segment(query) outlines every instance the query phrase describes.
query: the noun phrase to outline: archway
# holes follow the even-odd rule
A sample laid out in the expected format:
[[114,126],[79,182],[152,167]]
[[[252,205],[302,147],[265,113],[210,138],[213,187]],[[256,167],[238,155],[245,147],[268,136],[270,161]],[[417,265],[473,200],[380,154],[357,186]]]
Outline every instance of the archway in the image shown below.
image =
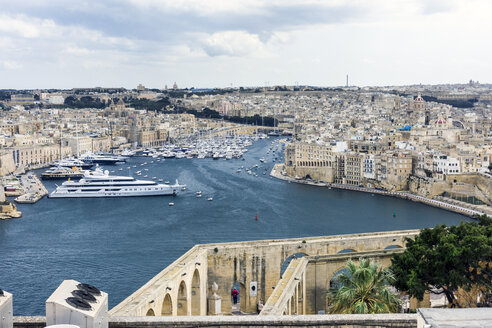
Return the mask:
[[300,258],[306,256],[306,254],[304,253],[295,253],[286,258],[286,259],[283,263],[281,267],[280,277],[282,277],[285,271],[293,259],[298,258]]
[[155,316],[154,310],[152,308],[148,310],[146,314],[146,316]]
[[390,245],[384,248],[387,250],[394,249],[398,249],[402,248],[401,246],[397,245]]
[[336,281],[337,276],[338,276],[343,273],[348,274],[349,272],[350,271],[346,268],[342,268],[335,272],[335,273],[330,280],[329,286],[330,290],[332,288],[337,288],[341,287]]
[[162,306],[161,315],[164,316],[171,316],[172,314],[172,303],[171,296],[168,294],[165,295],[164,300]]
[[[237,282],[232,286],[231,291],[231,295],[232,313],[235,314],[240,314],[241,311],[245,309],[246,303],[246,290],[244,284],[240,283],[241,282]],[[239,293],[237,296],[237,302],[235,305],[232,294],[234,290],[235,288]]]
[[200,292],[200,277],[197,268],[194,272],[192,280],[191,289],[191,315],[200,315],[200,310],[201,306],[200,301],[201,301]]
[[181,282],[178,289],[177,314],[179,316],[183,316],[188,315],[188,306],[187,293],[187,289],[186,285],[184,281],[181,281]]
[[295,298],[296,294],[292,295],[290,302],[291,307],[290,308],[290,314],[292,315],[296,315],[297,313],[296,302],[297,304],[296,296]]
[[344,249],[336,253],[338,253],[339,254],[348,253],[357,252],[353,249],[346,248],[348,249]]

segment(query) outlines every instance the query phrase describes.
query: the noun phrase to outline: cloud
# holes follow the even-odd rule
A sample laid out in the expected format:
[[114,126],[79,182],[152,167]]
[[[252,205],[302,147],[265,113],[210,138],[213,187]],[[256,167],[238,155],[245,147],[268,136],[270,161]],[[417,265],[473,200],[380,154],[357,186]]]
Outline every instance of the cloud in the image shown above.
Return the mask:
[[207,15],[219,13],[253,13],[261,11],[265,6],[265,2],[260,0],[229,0],[225,1],[221,0],[210,0],[206,1],[200,0],[127,0],[126,2],[142,10],[154,10],[156,9],[166,13],[177,12],[197,13],[204,16]]
[[68,54],[70,54],[78,56],[86,56],[94,53],[95,52],[86,48],[82,48],[69,46],[67,47],[66,47],[64,51]]
[[46,35],[54,32],[56,25],[53,20],[47,19],[36,19],[35,18],[33,22],[24,15],[17,15],[13,17],[5,14],[0,14],[0,31],[15,34],[22,37],[27,38],[34,38]]
[[[19,85],[36,81],[44,85],[53,86],[52,81],[60,81],[67,87],[84,84],[101,85],[106,81],[113,85],[134,85],[134,81],[154,80],[159,87],[173,82],[165,79],[171,76],[182,86],[188,82],[179,80],[180,75],[195,86],[200,82],[207,85],[219,85],[221,81],[251,83],[257,80],[274,82],[272,76],[284,80],[328,83],[329,79],[343,79],[348,71],[354,71],[351,76],[365,75],[366,80],[385,80],[396,76],[389,64],[396,58],[412,67],[417,59],[436,69],[418,74],[437,76],[449,76],[457,72],[481,80],[490,75],[491,69],[486,59],[491,56],[491,46],[479,40],[486,40],[492,24],[488,14],[492,9],[490,0],[352,0],[94,0],[67,1],[63,0],[39,0],[1,1],[3,6],[0,15],[0,68],[4,69],[2,79],[6,87],[18,80]],[[452,57],[464,66],[449,69],[444,63]],[[18,69],[14,72],[6,70],[6,66]],[[370,65],[364,64],[368,58],[374,62]],[[474,61],[465,61],[479,58],[480,66]],[[456,48],[457,38],[463,44]],[[409,75],[402,71],[399,76]],[[473,48],[475,52],[464,51]],[[65,74],[69,70],[74,74]]]
[[5,61],[2,63],[4,68],[10,70],[18,70],[23,68],[23,65],[15,61],[9,60],[7,61]]
[[216,0],[132,0],[118,1],[110,0],[67,2],[60,0],[46,1],[25,0],[19,3],[8,2],[3,6],[3,10],[14,13],[20,10],[26,15],[53,20],[57,24],[83,27],[116,37],[124,37],[132,39],[171,42],[181,39],[186,33],[211,33],[236,30],[257,34],[262,38],[268,38],[273,32],[287,30],[307,25],[320,24],[333,24],[355,19],[364,14],[364,6],[354,5],[338,0],[327,1],[313,0]]
[[264,45],[260,40],[259,36],[255,34],[251,34],[245,31],[225,31],[223,32],[218,32],[208,36],[203,41],[203,50],[210,56],[221,56],[225,55],[230,56],[245,56],[247,55],[264,53],[265,49]]
[[454,9],[455,5],[454,0],[421,0],[420,5],[423,14],[429,15],[448,12]]

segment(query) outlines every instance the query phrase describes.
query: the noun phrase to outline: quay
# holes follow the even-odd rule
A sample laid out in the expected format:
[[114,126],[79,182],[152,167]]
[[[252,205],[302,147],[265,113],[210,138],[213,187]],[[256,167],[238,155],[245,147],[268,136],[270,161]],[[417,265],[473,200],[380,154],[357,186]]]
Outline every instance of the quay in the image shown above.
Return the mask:
[[479,216],[485,214],[492,215],[492,210],[488,210],[480,211],[454,204],[421,196],[406,192],[391,192],[378,189],[361,187],[342,184],[318,182],[313,181],[299,180],[293,178],[282,174],[282,168],[284,164],[275,164],[270,174],[272,177],[283,180],[297,183],[323,187],[329,187],[333,188],[364,192],[400,198],[417,202],[423,203],[428,205],[446,210],[471,217]]
[[2,220],[14,218],[18,218],[22,216],[22,212],[18,211],[14,204],[11,202],[6,200],[4,189],[2,184],[1,186],[0,191],[0,220]]
[[21,175],[20,181],[25,193],[14,199],[18,203],[24,203],[31,204],[35,203],[41,199],[48,194],[48,191],[39,179],[35,174]]

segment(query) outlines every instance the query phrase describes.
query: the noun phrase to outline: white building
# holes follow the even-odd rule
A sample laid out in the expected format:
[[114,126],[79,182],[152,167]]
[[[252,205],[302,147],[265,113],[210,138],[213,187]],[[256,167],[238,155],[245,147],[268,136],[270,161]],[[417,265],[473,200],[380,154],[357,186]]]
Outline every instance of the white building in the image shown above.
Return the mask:
[[63,105],[64,103],[65,98],[63,96],[57,95],[53,95],[55,96],[49,96],[48,102],[51,104],[59,105]]
[[445,155],[434,155],[433,160],[433,171],[438,173],[449,174],[457,174],[461,173],[460,164],[459,160],[453,157]]
[[332,150],[334,152],[346,152],[348,149],[348,145],[346,141],[337,141]]
[[83,154],[88,152],[92,152],[92,139],[88,136],[83,136],[75,137],[77,136],[73,136],[69,138],[68,144],[71,148],[72,149],[72,153],[78,156],[78,155]]
[[375,179],[376,176],[375,171],[376,171],[374,155],[370,154],[363,157],[363,174],[364,178],[373,179]]

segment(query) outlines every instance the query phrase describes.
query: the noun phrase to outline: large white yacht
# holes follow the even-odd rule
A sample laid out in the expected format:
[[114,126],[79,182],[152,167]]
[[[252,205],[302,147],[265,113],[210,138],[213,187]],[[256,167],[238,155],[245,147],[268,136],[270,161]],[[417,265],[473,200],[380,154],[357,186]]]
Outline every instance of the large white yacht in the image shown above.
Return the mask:
[[71,198],[106,197],[123,197],[146,196],[153,196],[176,195],[179,191],[183,189],[184,185],[179,185],[177,180],[174,185],[163,184],[159,184],[153,181],[140,180],[127,176],[110,176],[108,171],[103,171],[99,167],[94,171],[86,171],[83,178],[78,181],[72,181],[68,180],[54,190],[49,196],[51,198]]
[[108,165],[115,164],[119,162],[126,162],[127,158],[128,157],[114,155],[112,154],[97,154],[87,153],[83,155],[80,158],[83,162],[93,164],[104,164]]
[[95,165],[91,163],[87,163],[81,160],[73,158],[67,158],[55,162],[55,166],[59,166],[68,168],[77,167],[83,169],[89,169]]

